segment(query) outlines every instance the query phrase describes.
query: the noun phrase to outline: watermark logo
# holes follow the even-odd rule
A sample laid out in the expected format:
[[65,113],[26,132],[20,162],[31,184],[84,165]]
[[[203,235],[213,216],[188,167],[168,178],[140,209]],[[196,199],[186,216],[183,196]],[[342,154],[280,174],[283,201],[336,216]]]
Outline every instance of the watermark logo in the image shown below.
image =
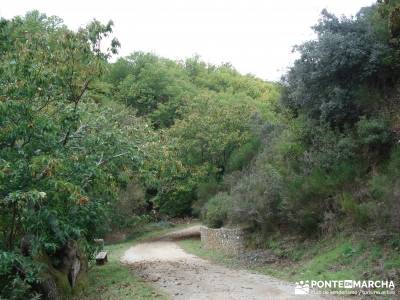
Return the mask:
[[380,280],[376,281],[372,280],[331,280],[327,281],[319,280],[309,280],[305,281],[299,281],[295,283],[295,295],[322,294],[351,295],[395,295],[395,285],[393,281],[385,280]]
[[310,294],[310,288],[309,281],[300,281],[295,283],[295,295],[305,295]]

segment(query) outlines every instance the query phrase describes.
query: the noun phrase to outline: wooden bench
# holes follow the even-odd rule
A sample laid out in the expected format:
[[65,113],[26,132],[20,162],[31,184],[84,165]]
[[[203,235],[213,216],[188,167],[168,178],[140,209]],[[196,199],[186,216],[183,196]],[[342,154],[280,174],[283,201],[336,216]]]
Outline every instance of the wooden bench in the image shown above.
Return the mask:
[[107,251],[100,251],[96,256],[96,263],[97,265],[101,265],[105,264],[108,260],[107,259]]

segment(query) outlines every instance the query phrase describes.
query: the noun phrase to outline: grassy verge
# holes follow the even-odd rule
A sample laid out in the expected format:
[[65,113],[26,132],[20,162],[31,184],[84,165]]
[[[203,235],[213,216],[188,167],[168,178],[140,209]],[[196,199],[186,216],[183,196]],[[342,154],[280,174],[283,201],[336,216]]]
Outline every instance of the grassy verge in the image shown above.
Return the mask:
[[179,242],[182,248],[189,252],[214,262],[221,263],[230,267],[242,267],[292,282],[303,280],[386,280],[394,280],[396,287],[400,287],[399,277],[400,263],[399,247],[388,244],[385,245],[347,236],[339,236],[335,238],[317,241],[300,242],[283,240],[278,238],[268,240],[268,248],[273,254],[277,258],[275,262],[259,266],[250,265],[236,258],[225,255],[217,251],[211,251],[203,249],[199,240],[185,240]]
[[201,247],[200,239],[187,239],[178,241],[178,244],[187,252],[193,254],[197,256],[213,262],[222,264],[229,267],[234,268],[242,266],[236,257],[227,255],[219,251],[211,250],[207,250]]
[[84,288],[79,294],[74,296],[75,300],[95,300],[105,299],[109,300],[138,299],[168,299],[168,297],[149,284],[140,279],[133,270],[120,264],[119,260],[126,250],[141,241],[162,235],[171,231],[185,227],[188,225],[180,225],[171,227],[163,225],[160,226],[154,225],[147,226],[145,230],[139,234],[130,238],[123,242],[106,246],[105,248],[108,252],[108,263],[102,266],[93,266],[88,273]]
[[345,280],[349,279],[360,280],[366,280],[373,279],[380,280],[393,279],[398,280],[398,274],[396,274],[400,267],[400,256],[397,247],[393,247],[386,244],[376,243],[358,238],[354,236],[337,236],[337,237],[318,241],[294,242],[284,245],[273,239],[270,240],[268,247],[279,258],[276,263],[261,267],[256,268],[258,271],[292,281],[307,280]]

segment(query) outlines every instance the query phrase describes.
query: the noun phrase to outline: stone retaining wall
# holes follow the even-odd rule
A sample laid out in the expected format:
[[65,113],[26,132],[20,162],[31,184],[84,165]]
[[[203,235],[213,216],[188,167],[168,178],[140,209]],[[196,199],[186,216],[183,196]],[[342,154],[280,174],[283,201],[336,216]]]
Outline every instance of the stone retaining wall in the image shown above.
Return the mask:
[[205,227],[201,227],[200,231],[201,233],[201,244],[204,249],[214,250],[218,250],[226,254],[233,255],[238,255],[244,251],[244,234],[242,230],[238,228],[226,228],[214,229]]

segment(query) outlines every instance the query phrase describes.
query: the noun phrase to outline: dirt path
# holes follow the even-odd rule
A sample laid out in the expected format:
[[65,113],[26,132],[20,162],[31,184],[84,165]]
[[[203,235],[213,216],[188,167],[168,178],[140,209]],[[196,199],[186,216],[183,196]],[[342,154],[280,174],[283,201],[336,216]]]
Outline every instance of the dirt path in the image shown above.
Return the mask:
[[[162,240],[139,244],[127,250],[121,260],[124,264],[128,264],[134,266],[142,277],[147,280],[152,282],[168,294],[174,299],[197,300],[210,299],[216,300],[257,299],[327,299],[317,296],[294,296],[294,286],[264,275],[256,274],[247,271],[230,269],[219,265],[214,264],[187,253],[172,241],[167,241],[164,236]],[[192,227],[183,231],[175,232],[166,239],[180,238],[189,232],[193,233],[197,228]]]

